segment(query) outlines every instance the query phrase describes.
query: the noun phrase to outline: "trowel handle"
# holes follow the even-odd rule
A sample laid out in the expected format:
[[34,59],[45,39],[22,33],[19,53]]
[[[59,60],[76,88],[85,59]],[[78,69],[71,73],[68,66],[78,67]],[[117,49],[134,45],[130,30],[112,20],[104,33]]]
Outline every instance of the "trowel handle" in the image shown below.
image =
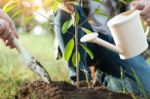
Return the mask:
[[23,53],[23,48],[19,43],[18,41],[14,36],[13,43],[14,44],[16,48],[19,53]]
[[39,75],[42,79],[48,83],[52,82],[51,81],[51,79],[48,73],[44,67],[44,66],[41,65],[40,62],[37,61],[25,48],[21,46],[21,43],[20,45],[18,41],[14,36],[13,42],[16,47],[16,48],[18,52],[22,58],[25,64],[34,72]]

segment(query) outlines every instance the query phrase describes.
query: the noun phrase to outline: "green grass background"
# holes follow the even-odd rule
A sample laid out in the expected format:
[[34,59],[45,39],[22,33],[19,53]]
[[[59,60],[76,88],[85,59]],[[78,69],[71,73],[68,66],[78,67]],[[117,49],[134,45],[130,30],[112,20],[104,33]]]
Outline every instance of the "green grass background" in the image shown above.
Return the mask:
[[[14,49],[12,49],[12,50],[5,46],[1,40],[0,45],[0,99],[13,99],[13,96],[19,88],[22,85],[27,82],[33,81],[39,79],[40,79],[37,75],[31,72],[23,62],[17,51]],[[54,56],[54,51],[55,51],[53,43],[53,35],[49,34],[48,34],[37,36],[30,34],[23,34],[21,35],[20,36],[19,41],[30,53],[32,55],[39,61],[40,61],[42,65],[46,68],[50,75],[53,81],[54,80],[65,80],[69,81],[68,74],[68,69],[66,63],[63,59],[59,60],[56,60]]]

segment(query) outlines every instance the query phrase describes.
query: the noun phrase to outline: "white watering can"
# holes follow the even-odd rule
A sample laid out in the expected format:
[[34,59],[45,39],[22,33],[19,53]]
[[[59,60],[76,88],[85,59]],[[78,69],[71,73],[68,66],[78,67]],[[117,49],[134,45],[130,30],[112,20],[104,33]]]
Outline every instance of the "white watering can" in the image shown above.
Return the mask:
[[120,14],[116,16],[110,20],[109,20],[107,24],[112,34],[113,38],[115,42],[115,45],[112,44],[106,41],[99,38],[98,37],[98,33],[92,33],[88,34],[81,38],[80,42],[88,42],[95,43],[99,45],[109,49],[115,52],[119,53],[121,59],[128,59],[138,55],[145,51],[148,47],[147,39],[147,35],[149,31],[149,27],[148,26],[146,32],[144,32],[144,28],[143,28],[141,20],[140,15],[141,12],[138,10],[131,10]]

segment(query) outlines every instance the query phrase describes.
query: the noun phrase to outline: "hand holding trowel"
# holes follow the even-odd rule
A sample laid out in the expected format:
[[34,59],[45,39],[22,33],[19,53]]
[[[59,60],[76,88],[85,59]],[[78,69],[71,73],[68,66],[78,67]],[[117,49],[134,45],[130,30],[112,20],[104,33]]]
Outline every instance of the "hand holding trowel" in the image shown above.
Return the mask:
[[0,14],[1,12],[0,17],[0,38],[3,40],[7,47],[8,45],[11,48],[15,47],[19,53],[22,58],[24,62],[31,70],[37,74],[45,81],[49,83],[51,82],[51,79],[48,73],[45,69],[33,56],[29,54],[27,50],[21,46],[21,43],[20,45],[16,38],[16,31],[15,27],[13,23],[7,14],[3,13],[0,9]]

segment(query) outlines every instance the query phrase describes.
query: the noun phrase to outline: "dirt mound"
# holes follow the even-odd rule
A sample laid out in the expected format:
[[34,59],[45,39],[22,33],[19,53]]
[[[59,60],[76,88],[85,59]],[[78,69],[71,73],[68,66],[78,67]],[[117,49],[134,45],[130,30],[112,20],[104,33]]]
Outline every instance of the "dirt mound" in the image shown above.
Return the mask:
[[16,96],[16,99],[31,99],[35,97],[35,98],[42,99],[64,99],[63,94],[64,91],[74,91],[72,90],[76,89],[76,87],[66,82],[56,82],[54,81],[50,84],[47,83],[43,81],[33,81],[35,82],[28,83],[23,86],[19,91]]
[[[86,86],[90,84],[87,84],[83,82],[79,85],[81,85],[80,88],[78,88],[75,86],[74,86],[67,82],[59,81],[54,81],[50,84],[47,83],[42,81],[33,81],[35,82],[28,83],[21,87],[17,94],[16,93],[15,99],[132,99],[132,97],[128,94],[114,92],[110,91],[104,87],[98,87],[100,86],[92,87]],[[139,99],[143,99],[141,98],[136,98]]]

